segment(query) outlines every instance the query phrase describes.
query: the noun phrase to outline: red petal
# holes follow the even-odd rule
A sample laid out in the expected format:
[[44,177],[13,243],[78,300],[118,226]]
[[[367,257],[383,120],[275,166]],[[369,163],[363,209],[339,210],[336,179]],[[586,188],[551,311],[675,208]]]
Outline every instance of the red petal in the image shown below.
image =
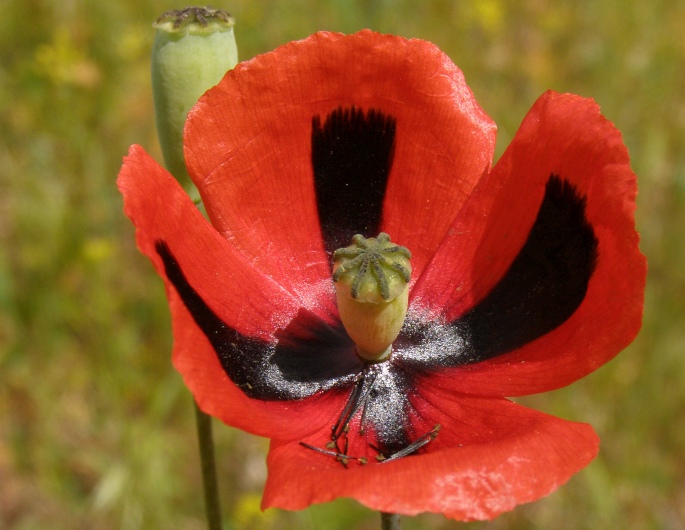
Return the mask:
[[[338,497],[352,497],[373,510],[410,515],[426,512],[442,513],[448,517],[460,520],[491,519],[519,504],[534,501],[552,492],[591,461],[597,453],[598,439],[590,426],[566,421],[527,409],[500,398],[466,398],[451,400],[437,394],[413,396],[412,403],[421,415],[414,419],[413,429],[429,432],[437,422],[442,426],[438,436],[424,447],[424,453],[379,465],[370,459],[366,466],[350,460],[347,470],[332,457],[319,454],[296,443],[273,441],[268,458],[269,473],[262,506],[301,510],[313,503],[327,502]],[[331,432],[326,428],[304,441],[314,445],[319,444]],[[349,454],[354,455],[364,450],[363,446],[349,447]]]
[[161,240],[167,243],[182,267],[188,281],[224,322],[244,334],[273,342],[276,329],[293,318],[299,309],[299,303],[272,280],[256,270],[224,239],[211,227],[175,180],[138,146],[133,146],[119,175],[118,184],[124,196],[125,211],[137,228],[136,234],[139,249],[149,257],[160,275],[164,278],[172,316],[174,339],[173,362],[202,409],[230,424],[264,436],[287,433],[297,436],[311,431],[337,413],[345,399],[335,395],[311,398],[296,404],[260,401],[249,398],[231,382],[220,365],[217,355],[166,277],[164,267],[155,249],[155,242]]
[[437,375],[434,381],[458,391],[488,395],[521,395],[545,391],[566,385],[591,372],[609,360],[632,341],[641,325],[646,266],[645,258],[640,252],[634,222],[636,179],[629,166],[628,155],[618,130],[602,116],[595,102],[572,95],[548,92],[537,101],[524,120],[511,145],[488,177],[483,179],[471,200],[459,215],[434,259],[412,293],[415,303],[452,320],[476,304],[488,293],[505,272],[523,244],[534,221],[549,177],[554,173],[571,182],[587,200],[586,215],[599,241],[599,258],[583,303],[566,322],[548,334],[510,353],[490,360]]
[[216,88],[209,91],[192,112],[186,130],[186,157],[191,175],[199,188],[213,225],[253,259],[254,265],[302,298],[308,298],[308,285],[328,279],[330,269],[320,241],[311,164],[311,126],[313,116],[325,116],[339,106],[377,109],[398,119],[395,156],[385,203],[384,228],[398,244],[409,246],[414,255],[413,270],[420,271],[438,245],[453,218],[470,193],[480,175],[489,169],[494,145],[494,126],[475,102],[458,69],[431,43],[362,31],[351,36],[322,32],[302,41],[291,43],[236,67]]

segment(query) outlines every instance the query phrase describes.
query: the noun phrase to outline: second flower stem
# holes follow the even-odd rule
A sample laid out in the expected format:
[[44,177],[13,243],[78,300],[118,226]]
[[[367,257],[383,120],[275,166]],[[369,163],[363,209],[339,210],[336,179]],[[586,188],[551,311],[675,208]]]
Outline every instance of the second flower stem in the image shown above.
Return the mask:
[[196,420],[204,491],[205,505],[208,528],[208,530],[221,530],[222,526],[221,521],[221,513],[216,469],[214,453],[214,445],[213,441],[211,417],[203,412],[198,406],[196,401],[194,401],[196,414]]
[[386,513],[381,512],[381,530],[401,530],[400,523],[400,517],[398,514]]

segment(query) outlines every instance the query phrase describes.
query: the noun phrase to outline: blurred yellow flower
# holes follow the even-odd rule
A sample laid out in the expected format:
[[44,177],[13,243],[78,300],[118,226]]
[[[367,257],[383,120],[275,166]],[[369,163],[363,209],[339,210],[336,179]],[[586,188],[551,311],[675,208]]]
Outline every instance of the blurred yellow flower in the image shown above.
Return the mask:
[[82,48],[76,44],[66,28],[57,28],[53,34],[51,42],[37,47],[35,54],[35,68],[38,73],[46,77],[53,83],[59,85],[70,85],[87,89],[92,89],[98,86],[102,78],[102,71],[98,64],[91,58],[87,57]]

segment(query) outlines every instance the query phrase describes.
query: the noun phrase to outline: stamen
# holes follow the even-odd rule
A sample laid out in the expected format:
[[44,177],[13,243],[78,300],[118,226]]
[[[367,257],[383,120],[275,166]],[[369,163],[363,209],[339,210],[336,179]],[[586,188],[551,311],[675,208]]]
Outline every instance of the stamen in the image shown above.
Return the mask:
[[301,441],[300,440],[299,444],[306,448],[314,451],[321,454],[333,457],[338,461],[343,464],[343,466],[347,467],[350,460],[358,461],[362,465],[368,464],[368,459],[364,457],[356,457],[348,455],[347,454],[329,450],[320,448]]
[[[432,430],[424,435],[408,446],[387,457],[379,451],[379,455],[376,456],[376,460],[380,463],[386,463],[412,454],[436,438],[441,427],[438,423]],[[378,449],[372,446],[373,449]]]
[[[350,422],[357,412],[362,408],[359,434],[364,436],[365,432],[364,426],[368,401],[379,374],[374,371],[364,370],[358,377],[345,405],[338,419],[332,429],[331,441],[326,444],[325,449],[314,446],[301,441],[298,443],[304,447],[324,455],[333,457],[347,468],[350,461],[357,461],[364,466],[369,461],[364,457],[356,457],[348,455]],[[413,454],[436,438],[442,426],[436,424],[433,429],[404,448],[388,456],[383,453],[381,449],[370,443],[369,446],[378,453],[375,460],[379,463],[389,462]],[[339,443],[341,438],[344,439],[344,447],[341,451]]]
[[377,374],[375,372],[372,376],[373,378],[367,390],[363,395],[361,400],[362,410],[360,421],[360,427],[359,434],[361,435],[365,434],[365,426],[364,428],[366,418],[367,406],[370,396],[376,382],[377,378]]
[[365,419],[367,403],[378,376],[378,374],[370,369],[365,369],[359,376],[338,419],[332,428],[332,439],[335,443],[344,434],[348,433],[351,421],[361,407],[363,406],[360,427],[360,433],[363,433],[363,424]]
[[332,427],[332,440],[335,441],[343,434],[351,419],[356,412],[359,395],[364,383],[364,373],[362,372],[358,377],[342,412],[335,424]]

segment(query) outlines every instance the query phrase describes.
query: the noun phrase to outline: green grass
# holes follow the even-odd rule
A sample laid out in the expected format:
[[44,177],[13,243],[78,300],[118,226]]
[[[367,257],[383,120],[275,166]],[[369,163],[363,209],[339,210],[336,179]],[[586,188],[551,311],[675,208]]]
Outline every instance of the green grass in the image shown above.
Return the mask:
[[[0,529],[204,529],[193,412],[190,397],[170,365],[170,323],[161,281],[137,250],[114,181],[129,144],[140,143],[160,160],[151,111],[149,56],[153,35],[150,22],[165,10],[185,6],[163,1],[7,0],[0,21]],[[550,413],[593,424],[603,440],[599,458],[555,494],[487,523],[460,524],[432,515],[403,519],[404,530],[471,527],[475,529],[680,529],[685,527],[685,244],[685,4],[677,1],[591,0],[564,3],[541,0],[455,2],[447,0],[331,0],[322,7],[314,0],[237,1],[221,5],[237,16],[236,32],[242,59],[321,29],[350,32],[363,27],[435,41],[463,70],[480,103],[499,125],[498,154],[508,143],[536,97],[549,88],[593,97],[624,134],[640,184],[637,218],[650,268],[643,329],[636,342],[616,359],[587,378],[559,392],[527,398],[525,402]],[[228,529],[379,529],[379,516],[347,499],[295,513],[258,510],[265,469],[266,442],[215,423],[220,479],[226,524]]]

